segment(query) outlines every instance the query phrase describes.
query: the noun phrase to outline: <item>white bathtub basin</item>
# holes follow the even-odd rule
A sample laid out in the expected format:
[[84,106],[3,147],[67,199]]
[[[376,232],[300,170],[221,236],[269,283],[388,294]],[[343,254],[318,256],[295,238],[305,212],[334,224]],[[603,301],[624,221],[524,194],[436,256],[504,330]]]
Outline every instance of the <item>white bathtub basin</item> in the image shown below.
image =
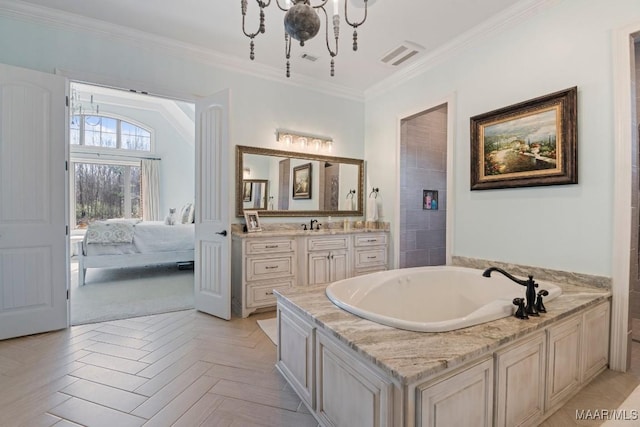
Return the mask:
[[[422,332],[444,332],[471,326],[512,315],[516,308],[512,302],[515,297],[524,298],[526,288],[513,282],[496,271],[490,278],[482,277],[482,270],[458,267],[442,266],[440,267],[423,267],[393,270],[355,277],[335,282],[327,287],[326,292],[329,299],[339,307],[354,314],[369,320],[396,328]],[[558,286],[548,282],[536,281],[539,285],[535,292],[544,289],[550,293],[543,300],[545,304],[562,293]],[[520,321],[514,317],[514,321]]]

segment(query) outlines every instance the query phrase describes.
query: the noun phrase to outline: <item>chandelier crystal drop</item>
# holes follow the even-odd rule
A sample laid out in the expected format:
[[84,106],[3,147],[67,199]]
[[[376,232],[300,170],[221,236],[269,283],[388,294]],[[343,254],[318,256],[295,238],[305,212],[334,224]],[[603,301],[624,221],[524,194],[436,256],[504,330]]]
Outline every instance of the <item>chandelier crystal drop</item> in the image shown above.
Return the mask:
[[[338,48],[340,17],[340,2],[344,1],[344,18],[346,23],[353,28],[353,51],[358,50],[358,41],[357,28],[365,22],[367,17],[367,5],[369,0],[358,0],[364,2],[364,13],[361,21],[350,21],[348,15],[348,0],[332,0],[333,6],[332,22],[334,43],[330,43],[329,28],[329,16],[325,7],[330,0],[319,0],[319,4],[315,5],[311,4],[311,0],[283,0],[284,6],[280,5],[280,0],[275,0],[277,7],[284,12],[286,76],[290,78],[290,59],[292,39],[298,40],[303,47],[306,41],[311,39],[319,33],[322,22],[320,15],[320,10],[324,16],[326,46],[331,58],[330,67],[330,75],[335,76],[335,63],[334,59],[338,54]],[[256,0],[260,11],[258,29],[254,32],[247,32],[246,27],[246,18],[249,0],[240,0],[241,4],[243,33],[250,39],[250,59],[255,60],[255,44],[254,39],[260,34],[266,33],[264,9],[270,5],[273,0]]]

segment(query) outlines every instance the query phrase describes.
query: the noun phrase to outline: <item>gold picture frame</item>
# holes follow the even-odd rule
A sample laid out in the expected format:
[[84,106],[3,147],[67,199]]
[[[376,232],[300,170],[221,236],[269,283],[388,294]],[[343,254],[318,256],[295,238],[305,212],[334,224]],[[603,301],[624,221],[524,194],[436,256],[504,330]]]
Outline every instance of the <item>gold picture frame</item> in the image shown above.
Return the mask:
[[308,163],[293,168],[293,199],[311,199],[312,191],[311,193],[312,183],[312,163]]
[[471,190],[479,190],[517,187],[574,184],[578,182],[577,163],[577,86],[483,114],[471,117]]

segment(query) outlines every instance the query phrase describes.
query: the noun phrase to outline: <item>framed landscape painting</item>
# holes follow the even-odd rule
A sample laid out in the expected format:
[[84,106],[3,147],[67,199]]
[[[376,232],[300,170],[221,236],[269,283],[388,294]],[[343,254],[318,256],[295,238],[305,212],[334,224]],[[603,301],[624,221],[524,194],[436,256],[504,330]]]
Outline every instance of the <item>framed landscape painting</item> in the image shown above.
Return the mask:
[[477,190],[567,184],[577,184],[577,87],[568,89],[476,116],[471,118],[471,190]]
[[311,163],[307,163],[293,168],[293,199],[311,199]]

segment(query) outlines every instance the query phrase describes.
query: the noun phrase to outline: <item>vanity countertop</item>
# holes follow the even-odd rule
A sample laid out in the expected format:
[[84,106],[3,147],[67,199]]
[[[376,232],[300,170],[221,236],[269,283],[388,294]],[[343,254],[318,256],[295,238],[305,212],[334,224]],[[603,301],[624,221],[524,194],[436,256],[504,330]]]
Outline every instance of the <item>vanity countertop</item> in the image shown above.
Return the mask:
[[294,228],[286,228],[264,229],[262,231],[249,233],[247,232],[243,232],[240,227],[232,227],[232,236],[236,238],[254,238],[277,237],[306,236],[323,236],[367,233],[387,233],[389,230],[370,228],[353,228],[345,229],[341,227],[328,229],[323,227],[319,230],[303,230],[300,223]]
[[429,333],[406,331],[379,324],[356,316],[335,306],[325,295],[326,284],[306,287],[298,287],[286,290],[274,290],[278,298],[278,303],[291,309],[318,327],[345,344],[403,384],[409,384],[426,379],[448,368],[457,366],[491,352],[497,348],[589,307],[610,299],[609,290],[558,283],[564,293],[546,304],[547,312],[538,318],[532,317],[527,320],[519,320],[512,316],[454,331],[439,333]]

